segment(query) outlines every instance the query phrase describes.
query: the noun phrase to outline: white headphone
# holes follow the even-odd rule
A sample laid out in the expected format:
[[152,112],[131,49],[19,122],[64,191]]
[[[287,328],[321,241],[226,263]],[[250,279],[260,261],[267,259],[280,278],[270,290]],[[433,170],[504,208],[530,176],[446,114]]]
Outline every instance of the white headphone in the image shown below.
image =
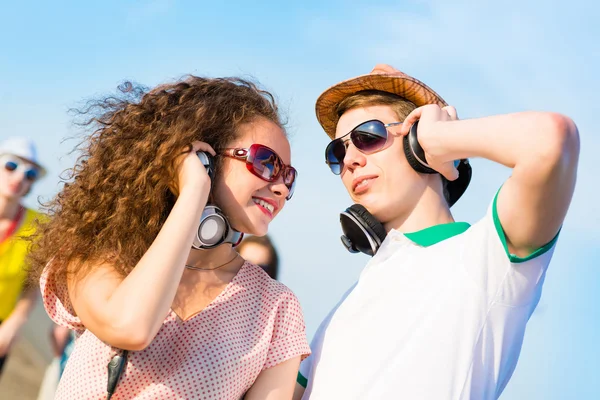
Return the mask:
[[[203,211],[196,235],[192,245],[193,249],[208,249],[216,247],[224,243],[232,243],[234,247],[238,245],[243,237],[243,233],[233,229],[224,213],[216,205],[207,204]],[[212,156],[204,152],[200,151],[196,153],[206,169],[212,182],[214,181],[215,173],[215,168]]]

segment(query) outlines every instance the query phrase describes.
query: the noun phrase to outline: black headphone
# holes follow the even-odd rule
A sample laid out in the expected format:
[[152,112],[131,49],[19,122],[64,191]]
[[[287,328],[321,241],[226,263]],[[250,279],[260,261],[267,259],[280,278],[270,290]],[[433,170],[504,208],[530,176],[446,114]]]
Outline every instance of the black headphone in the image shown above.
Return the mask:
[[[203,211],[198,228],[197,233],[191,246],[195,249],[208,249],[216,247],[224,243],[232,243],[234,247],[238,245],[243,237],[243,233],[233,229],[224,213],[215,205],[211,204],[207,204]],[[205,167],[212,182],[214,182],[215,172],[215,164],[212,156],[206,152],[198,151],[197,155]]]
[[354,253],[362,252],[373,257],[384,240],[387,234],[383,226],[366,208],[359,204],[354,204],[340,214],[340,222],[344,233],[341,238],[343,244],[349,252]]
[[[361,252],[371,256],[375,255],[387,235],[384,227],[366,208],[359,204],[354,204],[339,215],[343,233],[341,240],[346,249],[352,253]],[[408,135],[403,137],[403,147],[406,158],[410,166],[417,172],[427,174],[435,174],[439,173],[427,165],[425,153],[418,141],[417,132],[418,120],[411,127]],[[451,207],[464,192],[470,181],[472,172],[468,160],[455,160],[455,166],[459,171],[459,177],[456,181],[448,182],[449,195],[447,201]]]

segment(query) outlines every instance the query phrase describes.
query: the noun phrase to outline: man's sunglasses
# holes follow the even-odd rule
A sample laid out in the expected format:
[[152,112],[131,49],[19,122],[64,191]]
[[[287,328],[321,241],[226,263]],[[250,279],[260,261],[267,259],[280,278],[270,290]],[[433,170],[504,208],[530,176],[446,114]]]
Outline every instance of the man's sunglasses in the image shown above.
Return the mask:
[[270,148],[260,144],[254,144],[247,148],[228,148],[223,150],[222,155],[240,160],[245,161],[248,171],[267,182],[274,182],[278,180],[280,176],[283,176],[283,181],[288,189],[287,201],[291,199],[294,192],[297,173],[296,169],[283,163],[280,157]]
[[28,163],[23,162],[16,158],[9,157],[2,159],[2,162],[5,170],[9,172],[22,171],[24,176],[26,180],[32,182],[36,181],[39,177],[39,170],[34,166]]
[[325,154],[326,162],[334,174],[339,175],[342,171],[344,166],[343,162],[346,154],[347,142],[350,140],[355,147],[364,154],[372,154],[384,148],[388,139],[388,127],[402,124],[402,122],[396,122],[385,124],[378,120],[370,120],[362,123],[343,136],[330,142],[326,149]]

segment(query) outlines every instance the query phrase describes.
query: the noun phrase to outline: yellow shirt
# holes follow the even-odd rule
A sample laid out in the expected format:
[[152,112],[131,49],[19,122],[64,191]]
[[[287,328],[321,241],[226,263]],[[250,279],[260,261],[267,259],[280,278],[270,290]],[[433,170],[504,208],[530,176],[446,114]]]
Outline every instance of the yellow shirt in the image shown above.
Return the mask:
[[0,321],[6,320],[10,315],[20,297],[27,275],[25,262],[29,248],[30,242],[22,237],[27,237],[33,234],[34,228],[33,224],[34,220],[40,216],[39,212],[27,209],[22,223],[13,235],[0,243]]

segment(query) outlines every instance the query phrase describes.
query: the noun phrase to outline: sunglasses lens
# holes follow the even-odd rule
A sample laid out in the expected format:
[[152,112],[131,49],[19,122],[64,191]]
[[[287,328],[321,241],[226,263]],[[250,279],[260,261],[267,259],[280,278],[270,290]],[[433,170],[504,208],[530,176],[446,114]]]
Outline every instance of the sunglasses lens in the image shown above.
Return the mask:
[[287,201],[291,199],[294,193],[296,182],[297,175],[297,171],[292,167],[289,167],[286,171],[286,173],[284,177],[284,182],[287,187],[289,192],[287,198],[286,196]]
[[288,200],[292,197],[295,187],[295,180],[298,172],[291,166],[285,166],[277,154],[272,150],[262,145],[254,144],[250,148],[250,155],[252,156],[247,159],[252,161],[251,168],[251,172],[255,175],[268,182],[275,182],[283,171],[283,179],[284,183],[288,189],[289,193],[286,199]]
[[387,141],[387,130],[383,123],[379,121],[369,121],[359,126],[352,131],[351,136],[352,143],[361,151],[365,153],[370,153],[378,151],[384,146]]
[[25,172],[25,176],[27,180],[31,181],[35,181],[38,177],[38,171],[34,169],[30,169]]
[[[385,126],[381,121],[373,120],[364,123],[355,128],[350,134],[350,138],[355,147],[362,152],[367,154],[375,152],[383,148],[387,140],[387,130]],[[346,154],[346,147],[341,137],[330,142],[326,150],[326,161],[333,173],[339,175],[343,168],[343,161]]]
[[343,166],[343,160],[346,153],[346,149],[344,143],[341,139],[336,139],[329,144],[326,149],[326,160],[331,170],[334,174],[339,175]]
[[368,154],[375,152],[383,147],[386,143],[386,139],[379,136],[364,132],[353,132],[352,137],[352,141],[356,148],[362,152]]
[[278,156],[269,149],[264,147],[257,146],[254,153],[253,164],[254,173],[258,176],[267,181],[273,181],[275,176],[277,176],[281,167],[280,166],[279,160]]
[[5,169],[8,171],[14,171],[18,168],[18,164],[12,161],[7,161],[5,164]]

